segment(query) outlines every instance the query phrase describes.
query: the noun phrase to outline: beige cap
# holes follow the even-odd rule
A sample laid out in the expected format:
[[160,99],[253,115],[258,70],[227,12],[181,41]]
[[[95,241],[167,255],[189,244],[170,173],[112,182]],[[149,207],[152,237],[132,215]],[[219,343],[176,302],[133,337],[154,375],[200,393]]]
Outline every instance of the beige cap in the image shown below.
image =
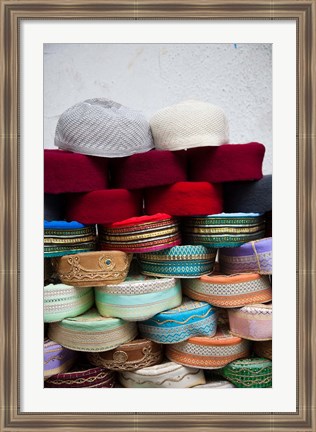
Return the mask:
[[229,142],[229,131],[228,122],[224,112],[220,107],[201,101],[189,100],[163,109],[159,111],[151,118],[150,123],[156,149],[161,150],[169,150],[174,151],[198,147],[213,146],[218,146]]

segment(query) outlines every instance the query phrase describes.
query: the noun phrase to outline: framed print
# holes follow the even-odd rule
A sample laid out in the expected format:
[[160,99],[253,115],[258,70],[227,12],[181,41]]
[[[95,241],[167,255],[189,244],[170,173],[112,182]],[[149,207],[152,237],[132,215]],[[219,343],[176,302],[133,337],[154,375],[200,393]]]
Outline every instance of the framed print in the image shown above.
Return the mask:
[[[311,0],[242,1],[170,2],[70,2],[66,4],[54,1],[37,2],[1,1],[1,170],[2,214],[1,257],[1,397],[2,403],[0,431],[55,430],[170,430],[207,431],[281,430],[310,431],[315,430],[314,329],[314,231],[315,99],[315,3]],[[119,349],[106,364],[124,364],[126,353],[120,346],[136,337],[136,322],[147,322],[137,327],[141,337],[148,339],[150,361],[155,362],[153,330],[149,330],[151,318],[181,305],[168,303],[160,311],[152,302],[150,315],[138,315],[139,308],[110,300],[102,282],[95,282],[93,294],[84,288],[88,307],[73,312],[73,317],[61,331],[60,321],[66,318],[43,305],[43,255],[50,258],[62,283],[76,286],[76,277],[66,269],[72,259],[63,261],[65,250],[87,253],[91,260],[95,253],[103,266],[130,264],[127,253],[137,251],[143,274],[157,277],[159,267],[147,250],[155,243],[161,251],[149,250],[162,260],[165,239],[157,238],[148,246],[148,232],[137,234],[137,244],[131,249],[131,234],[127,229],[128,243],[117,244],[116,222],[144,214],[136,212],[135,196],[141,188],[146,215],[161,215],[154,223],[162,224],[174,247],[181,247],[176,232],[178,222],[162,219],[161,212],[181,219],[189,245],[206,234],[192,217],[222,213],[223,207],[209,208],[189,213],[187,208],[204,204],[202,197],[190,204],[192,190],[186,189],[185,182],[202,182],[205,172],[215,175],[217,165],[204,164],[190,151],[190,180],[181,164],[177,164],[177,177],[169,182],[182,186],[170,196],[159,194],[167,169],[149,177],[160,181],[146,195],[146,184],[129,187],[137,177],[128,176],[128,167],[109,161],[109,185],[100,174],[90,191],[80,185],[79,165],[96,173],[106,169],[88,165],[89,158],[115,159],[117,154],[102,154],[109,129],[94,132],[93,153],[87,153],[81,139],[87,129],[80,118],[74,128],[80,139],[69,144],[67,108],[87,102],[90,108],[120,99],[120,121],[115,124],[116,132],[126,117],[148,137],[147,147],[138,148],[137,139],[133,137],[134,153],[153,152],[152,136],[157,150],[183,151],[181,139],[176,140],[176,148],[167,146],[175,122],[180,122],[186,136],[185,151],[188,159],[188,136],[192,131],[185,116],[179,119],[179,110],[160,113],[155,123],[155,112],[182,99],[202,99],[205,92],[207,100],[223,106],[229,117],[232,135],[245,142],[250,135],[267,144],[263,174],[273,174],[273,305],[273,368],[266,388],[235,388],[215,389],[193,388],[206,382],[203,370],[195,367],[193,376],[184,373],[186,380],[201,378],[186,388],[123,388],[133,379],[125,371],[117,388],[51,388],[43,378],[43,315],[51,339],[69,349],[88,352],[88,358],[101,359],[93,350],[95,331],[84,341],[72,331],[70,339],[66,333],[82,313],[86,313],[94,295],[99,320],[126,320],[130,327],[113,346],[105,326],[101,352]],[[54,141],[71,155],[85,155],[74,168],[75,175],[68,173],[68,189],[57,190],[57,183],[66,173],[60,161],[54,162],[50,195],[67,193],[68,216],[59,218],[79,222],[76,227],[63,226],[64,237],[56,241],[59,226],[42,225],[43,213],[47,214],[47,199],[44,195],[43,178],[48,172],[43,147],[52,155]],[[177,348],[187,338],[167,346],[167,359],[188,368],[184,360],[195,350],[206,350],[193,344],[202,334],[191,334],[193,342],[182,351]],[[237,308],[228,313],[231,333],[252,342],[271,338],[270,333],[259,336],[244,333]],[[106,194],[123,190],[120,202],[120,215],[115,215],[115,204],[98,216]],[[215,127],[209,122],[217,108],[203,105],[199,115],[200,130]],[[251,178],[242,177],[253,162],[245,162],[235,181],[259,180],[260,174],[251,173]],[[97,224],[102,251],[91,251],[95,235],[87,226]],[[259,301],[261,314],[268,315],[271,293]],[[195,288],[188,277],[182,287],[190,297]],[[122,279],[115,279],[110,295],[114,298]],[[258,251],[255,255],[267,283],[271,271],[263,271]],[[228,370],[220,377],[234,384],[232,371]],[[220,145],[223,151],[228,140],[223,128],[223,140],[209,145]],[[119,105],[114,101],[107,125],[115,120],[113,113]],[[180,275],[171,273],[170,266],[160,281]],[[151,131],[146,120],[126,106],[145,112]],[[104,255],[102,250],[111,251],[119,249],[120,256]],[[227,213],[240,212],[238,199]],[[197,275],[208,278],[213,269],[208,268]],[[248,232],[249,237],[262,226],[260,221]],[[130,160],[123,145],[118,156]],[[88,315],[79,324],[81,331],[92,316]],[[91,269],[92,261],[79,264],[74,266]],[[220,266],[226,259],[224,249],[219,252]],[[177,314],[167,321],[179,321],[183,304]],[[83,204],[90,199],[91,218]],[[73,228],[77,229],[80,241],[74,243]],[[88,193],[104,195],[96,201]],[[246,313],[254,314],[251,301]],[[117,138],[114,133],[107,152]],[[168,134],[160,127],[165,120]],[[174,375],[170,383],[179,382]],[[208,180],[207,187],[217,182]],[[258,329],[252,322],[251,331]],[[240,193],[234,189],[232,197]]]

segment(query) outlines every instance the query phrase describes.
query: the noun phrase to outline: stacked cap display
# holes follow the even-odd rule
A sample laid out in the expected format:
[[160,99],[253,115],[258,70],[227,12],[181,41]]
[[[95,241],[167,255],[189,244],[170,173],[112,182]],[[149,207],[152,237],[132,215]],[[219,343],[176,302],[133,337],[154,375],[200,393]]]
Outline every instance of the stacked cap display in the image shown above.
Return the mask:
[[76,253],[91,251],[95,249],[96,231],[95,225],[87,225],[74,221],[69,222],[63,221],[48,221],[44,220],[44,257],[56,257]]
[[163,150],[181,150],[195,147],[214,146],[218,146],[222,144],[228,143],[229,135],[228,121],[222,109],[214,105],[201,101],[189,100],[160,110],[151,118],[150,123],[156,149]]
[[69,108],[61,115],[57,124],[55,136],[55,146],[72,152],[103,157],[122,157],[144,152],[148,151],[154,147],[151,133],[149,125],[143,114],[138,111],[131,109],[113,101],[103,98],[95,98],[83,101]]

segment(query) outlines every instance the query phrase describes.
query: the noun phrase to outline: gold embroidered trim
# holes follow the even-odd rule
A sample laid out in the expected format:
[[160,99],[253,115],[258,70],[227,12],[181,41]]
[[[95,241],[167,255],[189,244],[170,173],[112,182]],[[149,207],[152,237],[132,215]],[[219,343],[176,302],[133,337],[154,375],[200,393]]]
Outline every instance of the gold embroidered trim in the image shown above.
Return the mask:
[[264,231],[264,225],[258,225],[254,227],[232,228],[233,227],[206,228],[202,228],[196,227],[185,230],[187,234],[195,233],[208,234],[232,233],[234,234],[243,233],[247,234],[249,233],[253,233],[259,231]]
[[149,238],[153,238],[160,237],[165,235],[177,233],[179,232],[178,227],[172,227],[166,230],[156,231],[152,233],[137,234],[133,234],[125,236],[117,235],[108,235],[104,234],[99,238],[104,241],[117,241],[115,242],[128,241],[138,240]]
[[75,238],[60,238],[44,237],[44,243],[47,244],[71,244],[89,242],[94,241],[96,240],[96,236],[92,235],[88,236]]
[[200,260],[211,261],[215,260],[216,254],[216,253],[212,254],[208,254],[190,255],[166,256],[168,255],[157,255],[139,254],[140,259],[146,261],[150,262],[157,261],[191,261]]
[[159,228],[164,226],[167,225],[179,225],[177,219],[173,218],[168,218],[168,219],[157,221],[149,221],[141,223],[135,223],[135,225],[124,226],[120,227],[105,227],[101,225],[100,226],[100,232],[127,232],[134,231],[147,230],[155,228]]
[[105,359],[98,353],[88,354],[87,356],[90,362],[95,365],[107,368],[111,370],[122,371],[131,371],[154,365],[161,361],[163,356],[161,350],[157,352],[153,353],[151,347],[143,347],[142,351],[143,357],[138,360],[128,361],[128,354],[124,351],[116,351],[113,355],[113,360],[109,360]]
[[159,325],[163,325],[169,322],[171,323],[184,324],[191,320],[195,318],[201,318],[199,319],[205,318],[209,315],[214,315],[214,321],[216,317],[216,314],[213,309],[209,309],[205,314],[199,315],[193,315],[189,316],[186,320],[181,321],[170,319],[169,319],[162,321],[158,321],[152,318],[151,317],[150,321],[156,323],[159,327]]
[[103,331],[91,331],[83,332],[80,330],[70,330],[59,325],[59,323],[51,323],[48,331],[49,337],[59,343],[66,348],[79,351],[90,352],[100,352],[113,349],[126,342],[133,340],[137,334],[137,328],[135,323],[126,323],[114,329],[106,329]]
[[[171,382],[179,382],[181,381],[188,376],[193,376],[198,374],[202,371],[198,370],[197,371],[191,372],[189,372],[183,375],[176,378],[167,378],[157,384],[160,385],[161,385],[168,381]],[[150,384],[154,382],[152,380],[138,381],[134,380],[130,377],[126,377],[123,372],[122,374],[122,378],[127,381],[133,381],[140,385],[147,383],[148,383]],[[155,375],[152,377],[154,378],[157,376]],[[167,372],[166,372],[164,373],[169,373]]]
[[107,378],[108,381],[112,381],[113,377],[111,374],[110,376],[108,371],[104,372],[103,371],[101,372],[95,376],[89,377],[86,378],[82,377],[75,379],[66,379],[68,378],[62,379],[50,379],[49,382],[56,385],[68,384],[89,384],[93,383],[98,380],[101,380]]

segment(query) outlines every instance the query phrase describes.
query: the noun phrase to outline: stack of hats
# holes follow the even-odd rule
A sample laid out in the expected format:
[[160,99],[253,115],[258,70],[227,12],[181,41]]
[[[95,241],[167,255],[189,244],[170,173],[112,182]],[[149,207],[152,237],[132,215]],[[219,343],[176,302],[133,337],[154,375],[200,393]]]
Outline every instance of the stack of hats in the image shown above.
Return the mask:
[[262,143],[230,144],[228,122],[223,109],[205,102],[188,101],[160,110],[147,122],[142,113],[106,99],[90,99],[72,106],[61,115],[56,128],[55,143],[59,150],[44,150],[44,264],[44,387],[163,387],[167,388],[202,387],[220,388],[241,387],[272,387],[272,176],[262,176],[262,167],[265,149]]

